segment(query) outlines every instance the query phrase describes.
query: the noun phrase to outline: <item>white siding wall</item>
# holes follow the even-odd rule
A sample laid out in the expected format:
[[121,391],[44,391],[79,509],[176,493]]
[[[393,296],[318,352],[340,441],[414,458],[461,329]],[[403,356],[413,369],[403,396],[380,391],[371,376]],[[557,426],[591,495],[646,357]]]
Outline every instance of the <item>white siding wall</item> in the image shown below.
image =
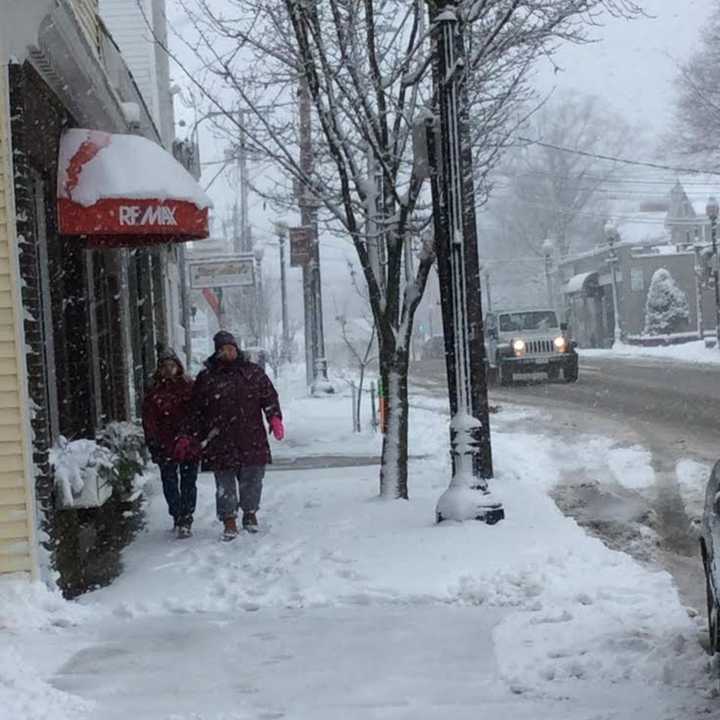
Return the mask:
[[[100,15],[120,49],[124,59],[128,66],[154,119],[156,126],[160,127],[160,108],[155,50],[152,32],[147,26],[137,0],[100,0],[99,5]],[[139,0],[146,18],[151,22],[153,18],[152,0]]]
[[0,61],[0,572],[36,571],[35,555],[33,481],[30,463],[30,429],[28,419],[28,401],[24,367],[24,347],[20,330],[20,320],[23,316],[18,285],[18,271],[16,251],[8,99],[7,64]]

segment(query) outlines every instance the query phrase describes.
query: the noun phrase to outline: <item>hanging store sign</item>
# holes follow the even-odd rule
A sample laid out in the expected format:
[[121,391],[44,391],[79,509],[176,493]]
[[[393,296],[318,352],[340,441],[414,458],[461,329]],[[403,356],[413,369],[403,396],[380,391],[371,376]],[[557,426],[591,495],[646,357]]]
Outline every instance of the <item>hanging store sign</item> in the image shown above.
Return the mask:
[[302,267],[306,265],[310,262],[312,255],[312,228],[305,226],[290,228],[288,232],[290,245],[290,267]]
[[254,259],[253,254],[242,254],[211,260],[195,261],[188,263],[191,288],[196,289],[230,287],[249,287],[255,285]]

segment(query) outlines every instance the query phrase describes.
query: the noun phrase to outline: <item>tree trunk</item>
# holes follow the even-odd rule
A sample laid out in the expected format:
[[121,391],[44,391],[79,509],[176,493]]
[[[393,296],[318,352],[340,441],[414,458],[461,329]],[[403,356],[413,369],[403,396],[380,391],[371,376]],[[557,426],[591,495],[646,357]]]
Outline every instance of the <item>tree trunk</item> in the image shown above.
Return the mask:
[[386,352],[380,349],[380,370],[387,403],[387,431],[383,437],[382,460],[380,478],[380,496],[389,499],[408,499],[407,467],[408,463],[408,380],[409,356],[407,350]]
[[362,397],[364,382],[365,365],[361,363],[360,367],[360,371],[358,389],[357,405],[355,410],[356,414],[356,420],[358,432],[361,432],[361,415]]

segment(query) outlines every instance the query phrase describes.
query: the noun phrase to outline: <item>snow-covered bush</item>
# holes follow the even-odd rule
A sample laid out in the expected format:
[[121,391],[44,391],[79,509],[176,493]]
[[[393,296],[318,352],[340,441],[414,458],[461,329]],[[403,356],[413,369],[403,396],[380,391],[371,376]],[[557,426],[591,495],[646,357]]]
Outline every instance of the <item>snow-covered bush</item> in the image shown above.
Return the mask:
[[82,439],[70,441],[61,436],[50,452],[50,462],[53,468],[59,506],[66,508],[96,507],[103,504],[116,490],[121,497],[127,497],[135,491],[136,479],[141,474],[147,462],[142,430],[138,425],[125,422],[114,422],[105,427],[98,435],[96,440]]
[[136,479],[141,476],[147,463],[147,452],[142,429],[138,424],[127,422],[112,422],[100,431],[97,436],[98,444],[110,451],[114,457],[112,476],[112,483],[122,496],[126,497],[133,494],[138,484]]
[[662,335],[680,331],[686,328],[689,318],[689,309],[687,296],[677,284],[668,270],[660,268],[653,275],[648,292],[645,311],[645,322],[644,335]]

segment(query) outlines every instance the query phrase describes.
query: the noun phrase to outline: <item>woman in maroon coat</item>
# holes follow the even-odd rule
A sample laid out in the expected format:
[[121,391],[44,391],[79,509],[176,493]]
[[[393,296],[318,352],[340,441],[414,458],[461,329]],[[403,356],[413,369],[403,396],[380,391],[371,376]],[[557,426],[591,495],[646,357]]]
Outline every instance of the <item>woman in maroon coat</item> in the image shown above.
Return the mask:
[[[262,368],[248,360],[240,350],[232,334],[221,330],[214,337],[215,353],[205,363],[205,369],[197,376],[192,395],[193,414],[192,433],[195,442],[203,441],[203,469],[214,471],[216,483],[216,507],[218,519],[224,523],[224,539],[231,540],[238,535],[236,520],[238,507],[243,510],[242,525],[249,532],[257,532],[256,513],[260,504],[265,466],[272,461],[263,414],[277,440],[285,436],[277,392]],[[187,436],[178,442],[180,453],[191,441]]]
[[193,381],[186,375],[181,361],[172,350],[166,349],[158,353],[158,365],[153,378],[153,382],[144,399],[142,411],[142,418],[146,444],[153,460],[160,468],[163,490],[169,513],[174,519],[174,525],[179,538],[190,537],[197,496],[196,483],[198,471],[197,453],[193,454],[191,448],[185,448],[181,458],[176,456],[175,447],[179,436],[187,423],[191,408]]

